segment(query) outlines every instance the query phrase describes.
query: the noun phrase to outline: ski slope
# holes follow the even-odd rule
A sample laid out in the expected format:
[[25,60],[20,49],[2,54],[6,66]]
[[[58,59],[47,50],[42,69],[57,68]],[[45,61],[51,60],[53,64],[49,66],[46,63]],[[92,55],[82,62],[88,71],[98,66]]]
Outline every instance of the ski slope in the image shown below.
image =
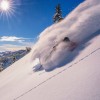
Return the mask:
[[[39,100],[100,100],[100,70],[100,30],[100,13],[98,9],[100,6],[100,1],[98,0],[86,0],[81,4],[72,12],[61,22],[57,24],[55,24],[51,26],[42,32],[39,37],[39,40],[35,45],[30,53],[6,69],[1,73],[0,74],[0,100],[34,100],[32,99]],[[33,71],[34,67],[34,65],[38,63],[38,62],[33,61],[37,58],[44,55],[48,54],[49,50],[55,43],[60,43],[61,41],[66,35],[73,41],[74,41],[80,44],[79,45],[74,51],[70,53],[70,56],[67,55],[67,50],[66,53],[62,47],[65,46],[66,48],[66,45],[60,45],[59,49],[61,48],[65,55],[64,57],[68,59],[65,60],[66,64],[57,68],[53,67],[54,63],[52,58],[52,66],[49,65],[51,64],[45,63],[49,66],[44,67],[44,69],[44,70],[39,71],[35,72]],[[57,65],[61,64],[61,60],[58,59],[60,58],[56,58],[55,61],[56,63],[57,61]],[[51,69],[51,68],[56,69],[47,73],[45,69]],[[57,54],[56,51],[54,56],[52,57],[56,57]],[[63,54],[59,56],[62,58]]]
[[[100,63],[100,36],[99,36],[90,41],[94,43],[88,46],[78,55],[76,59],[73,60],[73,61],[62,67],[50,72],[46,72],[43,70],[44,71],[34,72],[32,70],[33,66],[31,65],[30,64],[28,59],[30,59],[31,53],[14,64],[1,73],[0,74],[0,100],[34,100],[32,99],[39,100],[67,100],[65,99],[72,100],[99,100],[100,98],[100,69],[99,71]],[[77,51],[76,49],[75,53]]]

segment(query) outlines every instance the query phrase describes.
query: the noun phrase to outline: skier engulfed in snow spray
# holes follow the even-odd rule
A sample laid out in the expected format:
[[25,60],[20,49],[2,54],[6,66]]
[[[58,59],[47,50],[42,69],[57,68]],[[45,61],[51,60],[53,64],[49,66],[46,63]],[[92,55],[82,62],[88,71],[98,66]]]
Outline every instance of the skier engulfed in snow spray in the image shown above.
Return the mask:
[[[54,60],[56,64],[56,60],[59,58],[60,59],[59,57],[61,57],[61,60],[59,60],[59,64],[62,60],[63,62],[63,57],[60,56],[66,56],[62,54],[65,52],[71,52],[76,48],[77,44],[77,43],[71,41],[68,37],[64,37],[64,39],[60,41],[60,42],[56,44],[51,48],[50,52],[46,53],[46,56],[45,54],[39,57],[38,60],[39,63],[33,68],[35,68],[34,71],[39,71],[42,67],[43,69],[45,65],[46,66],[50,64],[50,66],[53,58],[53,62]],[[57,56],[55,56],[56,53]],[[56,65],[55,63],[54,66]]]
[[69,42],[69,50],[72,51],[76,48],[77,44],[77,43],[70,41],[71,40],[67,37],[66,37],[62,40],[65,42]]
[[73,51],[76,47],[78,45],[74,42],[70,41],[71,40],[67,37],[66,36],[63,40],[54,46],[53,46],[52,50],[49,55],[46,59],[46,60],[51,56],[53,52],[55,52],[57,48],[60,44],[61,43],[63,42],[69,44],[67,46],[69,51]]

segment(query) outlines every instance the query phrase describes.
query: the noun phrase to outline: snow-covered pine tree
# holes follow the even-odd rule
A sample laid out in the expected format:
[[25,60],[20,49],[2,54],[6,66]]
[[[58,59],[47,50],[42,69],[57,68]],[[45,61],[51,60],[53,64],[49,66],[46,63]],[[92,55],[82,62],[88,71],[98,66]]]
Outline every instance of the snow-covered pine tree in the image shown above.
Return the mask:
[[53,17],[53,21],[56,22],[58,22],[63,19],[62,17],[62,13],[61,9],[60,4],[58,4],[55,9],[56,11]]

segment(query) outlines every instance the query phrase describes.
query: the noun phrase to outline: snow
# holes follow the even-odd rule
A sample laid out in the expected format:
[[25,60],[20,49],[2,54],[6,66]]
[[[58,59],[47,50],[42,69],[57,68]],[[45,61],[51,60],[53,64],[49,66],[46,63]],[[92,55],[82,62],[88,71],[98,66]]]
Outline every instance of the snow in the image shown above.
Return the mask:
[[[47,71],[51,70],[57,67],[61,67],[59,65],[63,62],[61,61],[67,62],[63,60],[67,58],[68,58],[71,52],[69,51],[68,47],[68,43],[64,43],[61,41],[65,38],[63,37],[69,37],[71,41],[78,43],[79,45],[83,43],[85,41],[90,39],[87,38],[92,38],[99,33],[100,29],[100,13],[98,9],[100,9],[100,1],[98,0],[92,1],[94,0],[88,0],[81,4],[70,14],[65,18],[66,19],[62,21],[58,24],[55,24],[51,26],[42,32],[40,35],[39,41],[36,44],[35,48],[33,48],[33,51],[32,60],[36,59],[34,58],[39,58],[41,63],[42,63],[44,69]],[[50,52],[52,52],[53,48],[56,44],[59,44],[56,51],[52,54],[54,55],[50,55]],[[48,58],[49,56],[49,60]],[[65,56],[62,56],[63,55]]]
[[[77,58],[73,60],[73,61],[62,67],[50,72],[46,72],[43,70],[44,71],[34,72],[32,71],[33,65],[31,65],[29,61],[31,54],[31,53],[17,62],[16,63],[5,70],[0,74],[0,99],[3,100],[33,100],[35,97],[35,100],[67,100],[65,99],[74,100],[99,100],[100,98],[100,90],[99,86],[100,82],[100,72],[99,67],[100,63],[99,58],[100,60],[100,36],[98,36],[93,39],[89,42],[92,42],[92,44],[91,44],[84,49],[77,57]],[[75,53],[77,51],[76,49]],[[94,53],[92,52],[95,51]]]
[[[100,86],[99,88],[100,80],[100,71],[98,71],[99,69],[100,61],[99,63],[100,55],[100,50],[94,54],[90,57],[79,63],[70,68],[65,71],[64,70],[61,74],[57,74],[56,77],[55,77],[50,80],[49,80],[40,86],[35,89],[32,90],[28,93],[18,99],[19,100],[28,100],[28,99],[32,100],[32,98],[35,98],[37,100],[100,100]],[[51,75],[45,74],[41,77],[45,77],[46,75],[50,76]]]
[[[100,72],[99,68],[100,62],[100,31],[99,33],[100,25],[100,18],[99,20],[100,13],[98,10],[100,6],[100,4],[99,0],[86,0],[81,4],[70,14],[64,20],[57,24],[52,25],[41,33],[39,40],[35,45],[30,53],[0,73],[0,100],[34,100],[32,99],[39,100],[100,100]],[[64,60],[65,59],[66,64],[57,68],[53,71],[47,72],[44,70],[40,70],[36,72],[34,70],[34,66],[38,64],[39,60],[39,59],[36,58],[43,57],[42,59],[43,61],[45,54],[46,56],[51,49],[56,43],[61,43],[58,48],[58,50],[61,50],[60,54],[64,54],[64,57],[58,53],[56,52],[54,53],[52,62],[52,64],[50,59],[48,62],[41,62],[43,63],[47,65],[48,66],[44,66],[43,65],[44,69],[48,69],[55,68],[54,64],[57,63],[57,65],[62,64],[62,59]],[[78,47],[72,52],[69,54],[70,51],[64,51],[63,47],[67,47],[68,44],[64,44],[60,41],[67,35],[73,41],[79,43]]]

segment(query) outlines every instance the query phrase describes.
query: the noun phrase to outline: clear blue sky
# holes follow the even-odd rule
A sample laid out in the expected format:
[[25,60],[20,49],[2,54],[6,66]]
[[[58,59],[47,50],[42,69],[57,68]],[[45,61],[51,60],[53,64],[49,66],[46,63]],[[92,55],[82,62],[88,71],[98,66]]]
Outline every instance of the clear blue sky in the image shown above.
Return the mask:
[[[40,33],[41,32],[47,27],[53,24],[53,22],[52,18],[55,12],[55,7],[59,2],[61,5],[61,6],[63,17],[64,17],[69,13],[80,3],[84,1],[85,0],[15,0],[15,5],[16,9],[15,10],[15,14],[13,15],[11,15],[11,17],[7,19],[4,14],[3,17],[0,17],[0,38],[4,36],[9,36],[9,37],[11,36],[27,38],[33,38],[31,39],[30,40],[30,41],[34,41],[32,40],[37,37]],[[13,44],[14,44],[14,42],[8,41],[4,42],[6,41],[1,41],[0,45],[8,43]],[[17,42],[19,41],[15,42],[16,45]]]

